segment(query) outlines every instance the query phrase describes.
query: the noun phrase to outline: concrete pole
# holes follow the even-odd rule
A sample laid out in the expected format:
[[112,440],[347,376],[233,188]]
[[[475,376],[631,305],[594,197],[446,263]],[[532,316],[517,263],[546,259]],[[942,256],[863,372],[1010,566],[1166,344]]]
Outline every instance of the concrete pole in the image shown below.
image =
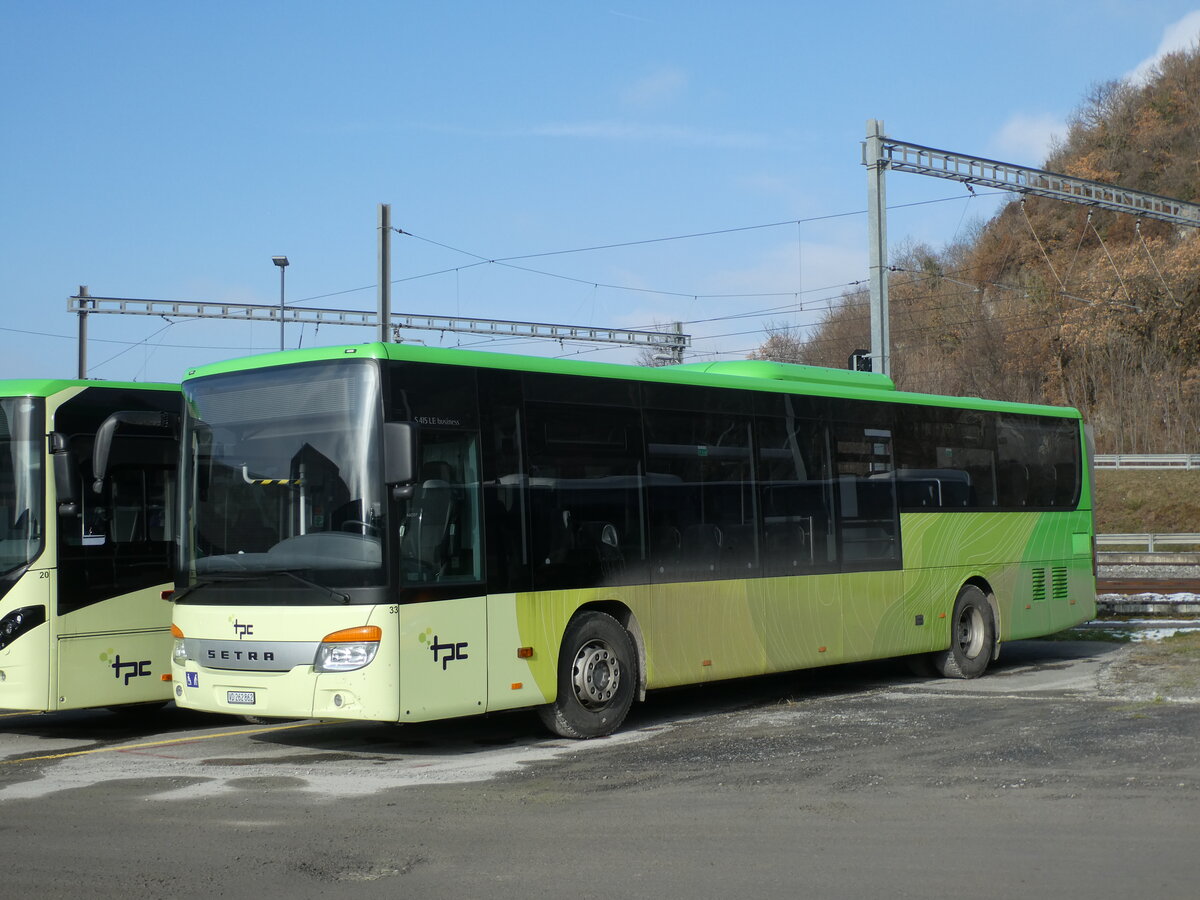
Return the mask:
[[285,350],[285,277],[286,265],[279,265],[280,277],[280,351]]
[[391,340],[390,315],[390,246],[391,242],[390,204],[379,204],[378,244],[378,340],[385,343]]
[[86,308],[89,304],[87,299],[88,295],[88,287],[84,285],[79,285],[79,295],[81,301],[78,316],[78,379],[87,379],[87,313]]
[[868,169],[868,225],[871,348],[872,371],[890,375],[890,338],[887,257],[886,177],[887,164],[883,157],[884,130],[882,120],[868,120],[866,139],[863,146],[863,163]]

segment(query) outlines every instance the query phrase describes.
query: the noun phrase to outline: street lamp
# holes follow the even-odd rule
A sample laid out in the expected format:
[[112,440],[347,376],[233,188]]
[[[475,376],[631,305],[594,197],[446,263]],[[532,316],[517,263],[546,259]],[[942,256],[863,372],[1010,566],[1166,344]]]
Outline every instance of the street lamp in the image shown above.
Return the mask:
[[285,270],[289,263],[287,256],[272,256],[273,263],[280,268],[280,351],[284,350],[284,323],[285,301]]

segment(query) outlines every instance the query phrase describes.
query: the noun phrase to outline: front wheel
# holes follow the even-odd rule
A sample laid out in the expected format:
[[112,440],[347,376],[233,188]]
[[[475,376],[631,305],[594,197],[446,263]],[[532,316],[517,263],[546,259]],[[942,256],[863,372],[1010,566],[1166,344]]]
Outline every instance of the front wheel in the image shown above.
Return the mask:
[[588,612],[575,617],[567,627],[560,650],[558,669],[558,696],[553,703],[538,710],[544,724],[554,733],[568,738],[589,738],[608,734],[619,728],[631,706],[638,677],[636,653],[629,633],[611,616],[598,612]]
[[974,585],[966,585],[960,592],[955,602],[951,623],[950,648],[933,656],[935,666],[943,676],[966,679],[982,676],[991,661],[995,638],[995,626],[991,608],[983,591]]

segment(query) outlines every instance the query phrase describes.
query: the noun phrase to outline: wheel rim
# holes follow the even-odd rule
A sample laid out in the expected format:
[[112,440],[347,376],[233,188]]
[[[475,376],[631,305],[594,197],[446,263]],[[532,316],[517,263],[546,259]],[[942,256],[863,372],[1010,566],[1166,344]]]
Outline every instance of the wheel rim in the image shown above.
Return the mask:
[[956,638],[959,651],[966,659],[973,659],[979,656],[983,649],[984,639],[984,622],[982,613],[977,607],[969,606],[962,610],[958,618],[956,629],[957,633]]
[[590,710],[604,708],[615,695],[620,685],[621,671],[619,660],[610,646],[605,641],[595,640],[584,645],[579,651],[573,663],[572,682],[575,695],[582,706]]

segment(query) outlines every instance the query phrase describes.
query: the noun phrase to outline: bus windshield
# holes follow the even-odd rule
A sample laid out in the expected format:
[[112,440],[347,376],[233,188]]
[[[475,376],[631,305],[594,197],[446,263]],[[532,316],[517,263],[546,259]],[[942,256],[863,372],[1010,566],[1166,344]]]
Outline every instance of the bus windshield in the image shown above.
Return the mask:
[[382,407],[377,366],[369,360],[322,362],[216,376],[185,383],[184,475],[188,514],[182,533],[180,586],[196,588],[228,581],[286,583],[290,594],[309,592],[314,602],[349,602],[342,589],[385,584],[383,552],[386,506],[378,447]]
[[42,462],[44,453],[40,401],[33,398],[0,398],[0,575],[6,574],[32,562],[40,552],[43,520]]

